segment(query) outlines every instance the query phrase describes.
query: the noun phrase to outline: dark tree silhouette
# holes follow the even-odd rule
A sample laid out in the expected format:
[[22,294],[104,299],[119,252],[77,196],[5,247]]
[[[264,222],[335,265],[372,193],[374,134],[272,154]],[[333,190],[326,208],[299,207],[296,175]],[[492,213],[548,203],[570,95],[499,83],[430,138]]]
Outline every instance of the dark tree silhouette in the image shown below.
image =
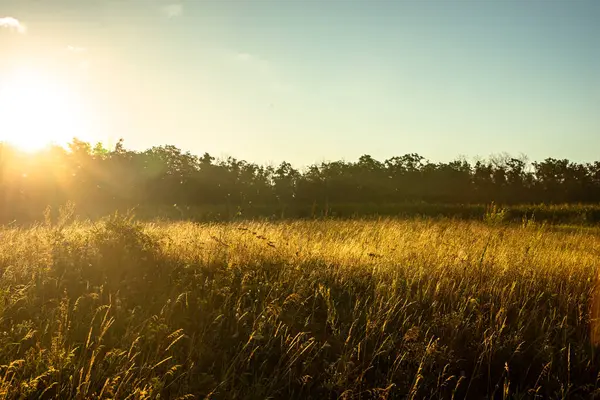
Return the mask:
[[175,207],[181,209],[213,208],[223,217],[242,212],[278,216],[326,215],[337,206],[353,204],[353,211],[385,209],[394,204],[407,204],[469,205],[494,202],[507,205],[524,204],[555,204],[574,203],[591,204],[600,202],[600,162],[584,164],[548,158],[540,162],[528,163],[525,157],[496,156],[472,164],[463,159],[442,163],[434,163],[417,154],[411,153],[380,161],[365,153],[356,162],[336,161],[313,164],[299,171],[286,161],[275,167],[266,167],[233,158],[218,160],[206,153],[199,157],[170,145],[154,147],[142,152],[127,150],[121,139],[113,149],[107,149],[100,143],[94,145],[75,139],[65,148],[54,146],[32,156],[0,142],[0,216],[4,221],[39,216],[48,205],[56,207],[70,200],[90,214],[101,214],[117,209],[140,207],[157,210]]

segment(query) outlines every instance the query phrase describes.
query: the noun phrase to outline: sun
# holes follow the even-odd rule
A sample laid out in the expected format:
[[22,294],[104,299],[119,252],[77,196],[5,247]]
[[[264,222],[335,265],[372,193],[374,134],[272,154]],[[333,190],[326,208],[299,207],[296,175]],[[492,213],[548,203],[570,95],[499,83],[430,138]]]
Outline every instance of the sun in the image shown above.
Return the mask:
[[25,151],[33,152],[43,148],[50,144],[64,145],[68,143],[75,137],[82,138],[86,137],[83,108],[77,97],[64,82],[34,70],[22,69],[4,80],[0,81],[0,141],[7,142]]

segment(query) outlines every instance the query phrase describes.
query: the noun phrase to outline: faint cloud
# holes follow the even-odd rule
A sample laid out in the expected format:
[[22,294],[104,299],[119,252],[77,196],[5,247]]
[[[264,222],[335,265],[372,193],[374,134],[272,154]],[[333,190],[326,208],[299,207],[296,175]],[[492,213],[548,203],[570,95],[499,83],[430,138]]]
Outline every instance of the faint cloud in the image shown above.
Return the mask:
[[67,58],[64,60],[68,60],[73,68],[79,72],[86,71],[90,70],[91,64],[89,58],[90,56],[88,48],[80,46],[68,45],[62,49],[63,53]]
[[165,15],[170,18],[175,18],[181,16],[183,13],[183,6],[184,5],[175,3],[176,4],[170,4],[163,7],[162,10]]
[[235,59],[241,64],[253,69],[258,72],[265,74],[273,73],[273,68],[270,62],[256,55],[250,54],[251,53],[240,52],[235,55]]
[[11,30],[15,30],[20,33],[25,33],[26,29],[25,25],[21,23],[18,19],[11,17],[0,17],[0,28],[7,28]]
[[67,46],[67,50],[70,52],[77,53],[83,53],[87,51],[88,50],[84,47],[72,46]]
[[282,79],[278,70],[273,63],[268,60],[263,58],[258,55],[245,52],[232,53],[233,61],[239,66],[246,70],[246,72],[252,75],[260,77],[266,87],[275,92],[286,93],[290,93],[294,91],[294,86]]

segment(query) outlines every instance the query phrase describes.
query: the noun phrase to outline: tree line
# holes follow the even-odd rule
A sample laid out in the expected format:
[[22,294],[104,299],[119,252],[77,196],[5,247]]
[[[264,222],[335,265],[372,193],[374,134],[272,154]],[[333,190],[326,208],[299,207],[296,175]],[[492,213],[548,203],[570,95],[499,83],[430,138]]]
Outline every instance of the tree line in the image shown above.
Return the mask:
[[525,157],[497,156],[475,162],[459,159],[447,163],[430,161],[419,155],[411,153],[381,161],[365,154],[356,161],[335,161],[318,163],[299,170],[286,161],[276,166],[264,166],[231,157],[219,160],[207,153],[198,156],[169,145],[136,151],[126,149],[121,139],[112,150],[75,139],[66,147],[52,146],[34,154],[25,153],[5,143],[0,143],[0,216],[8,219],[18,216],[38,214],[49,205],[56,206],[70,201],[89,210],[105,210],[127,208],[142,204],[147,207],[174,206],[180,207],[220,205],[232,210],[249,210],[255,207],[264,207],[281,212],[298,206],[326,208],[336,204],[362,204],[377,205],[412,202],[443,204],[533,204],[600,203],[600,162],[578,163],[563,159],[548,158],[539,162],[528,162]]

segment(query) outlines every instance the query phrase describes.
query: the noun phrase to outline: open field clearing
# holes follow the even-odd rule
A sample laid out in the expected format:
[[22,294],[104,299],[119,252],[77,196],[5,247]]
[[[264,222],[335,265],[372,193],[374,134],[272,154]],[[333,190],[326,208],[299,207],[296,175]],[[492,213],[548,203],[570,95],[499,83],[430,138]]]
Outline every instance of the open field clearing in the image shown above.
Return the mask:
[[98,223],[61,221],[28,228],[3,228],[0,232],[0,398],[214,398],[218,399],[313,398],[369,399],[374,398],[572,398],[596,395],[600,369],[593,318],[598,313],[593,303],[595,279],[600,260],[600,239],[595,229],[562,231],[536,225],[520,226],[441,220],[250,222],[212,224],[176,223],[138,223],[116,216]]

